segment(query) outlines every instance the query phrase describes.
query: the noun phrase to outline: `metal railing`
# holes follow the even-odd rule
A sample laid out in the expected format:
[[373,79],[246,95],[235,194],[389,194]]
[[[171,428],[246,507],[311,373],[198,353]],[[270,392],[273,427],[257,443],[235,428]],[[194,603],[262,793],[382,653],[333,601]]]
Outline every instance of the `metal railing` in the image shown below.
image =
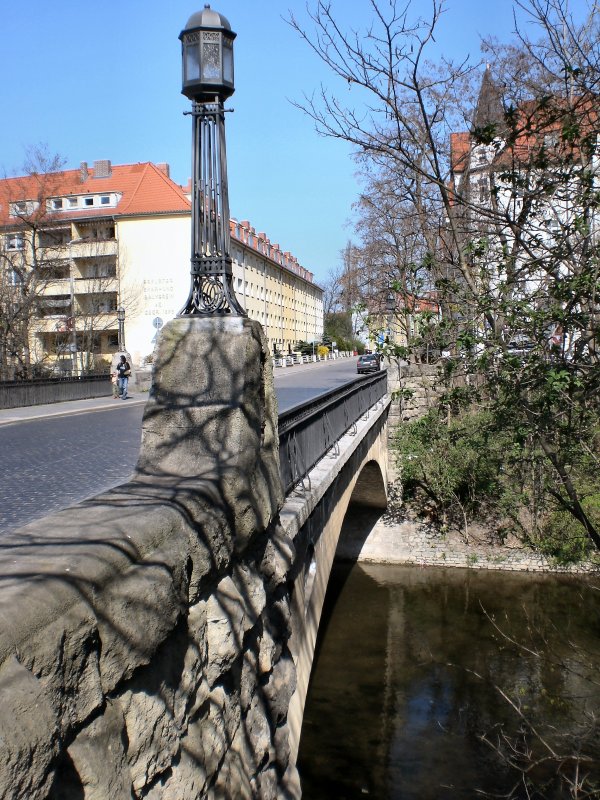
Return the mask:
[[112,395],[112,387],[110,374],[104,373],[99,373],[72,377],[56,377],[14,381],[0,381],[0,408],[5,409],[83,399]]
[[280,471],[284,494],[288,494],[297,483],[302,480],[331,447],[374,405],[387,394],[387,373],[383,371],[370,376],[362,377],[301,404],[295,406],[279,415],[279,437]]

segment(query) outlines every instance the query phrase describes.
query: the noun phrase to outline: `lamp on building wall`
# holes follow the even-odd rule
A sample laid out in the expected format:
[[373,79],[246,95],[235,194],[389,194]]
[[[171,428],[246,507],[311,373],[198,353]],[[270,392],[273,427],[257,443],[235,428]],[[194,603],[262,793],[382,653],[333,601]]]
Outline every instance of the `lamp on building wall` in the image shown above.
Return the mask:
[[118,348],[119,352],[125,351],[124,325],[125,319],[125,310],[123,306],[119,306],[117,310],[118,330]]
[[188,298],[179,316],[194,315],[245,315],[245,311],[238,302],[233,287],[232,259],[230,253],[229,209],[223,101],[234,94],[233,41],[236,36],[226,18],[206,5],[203,10],[193,14],[179,37],[182,43],[182,93],[192,101],[191,115],[193,119],[192,168],[192,227],[191,286]]

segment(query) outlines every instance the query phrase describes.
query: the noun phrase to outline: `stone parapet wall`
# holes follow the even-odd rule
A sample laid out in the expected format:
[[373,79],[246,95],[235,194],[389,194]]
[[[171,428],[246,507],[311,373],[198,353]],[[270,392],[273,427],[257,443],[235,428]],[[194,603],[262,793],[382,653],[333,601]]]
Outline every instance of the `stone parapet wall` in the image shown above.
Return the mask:
[[215,321],[215,331],[203,320],[176,320],[162,331],[152,397],[145,411],[142,454],[132,481],[72,508],[26,526],[2,541],[0,595],[0,796],[5,800],[194,800],[206,798],[276,798],[289,761],[288,706],[295,687],[295,668],[290,653],[290,568],[295,548],[277,520],[279,505],[276,412],[268,354],[260,325],[240,319]]
[[289,638],[285,556],[292,549],[276,526],[253,537],[247,548],[236,554],[227,521],[208,514],[191,495],[166,503],[165,497],[132,483],[22,529],[2,550],[0,681],[3,710],[0,719],[0,796],[6,800],[53,798],[191,800],[213,791],[215,797],[275,797],[278,779],[287,768],[286,710],[294,684],[294,670],[286,643]]

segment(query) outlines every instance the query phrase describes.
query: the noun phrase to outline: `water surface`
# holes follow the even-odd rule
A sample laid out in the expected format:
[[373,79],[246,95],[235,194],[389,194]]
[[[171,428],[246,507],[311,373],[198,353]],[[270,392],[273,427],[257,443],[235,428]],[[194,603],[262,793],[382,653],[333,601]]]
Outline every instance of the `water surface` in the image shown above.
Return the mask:
[[[596,759],[598,729],[587,743],[586,736],[600,710],[600,598],[599,581],[540,575],[395,566],[336,565],[329,588],[305,713],[299,759],[304,800],[333,800],[364,797],[398,800],[444,800],[482,797],[480,793],[512,793],[513,798],[571,797],[564,784],[554,779],[555,761],[545,761],[527,774],[527,790],[519,771],[506,762],[507,757],[520,766],[554,751],[570,755],[579,748]],[[600,784],[598,761],[586,763],[587,773]],[[575,775],[572,761],[562,764],[566,775]],[[520,759],[524,747],[531,749],[532,759]]]

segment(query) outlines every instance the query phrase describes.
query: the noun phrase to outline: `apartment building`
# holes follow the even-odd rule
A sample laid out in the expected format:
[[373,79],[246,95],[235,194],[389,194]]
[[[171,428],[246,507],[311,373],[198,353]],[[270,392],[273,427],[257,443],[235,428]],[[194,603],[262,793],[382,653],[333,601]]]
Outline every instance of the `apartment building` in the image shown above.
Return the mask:
[[[124,342],[135,364],[142,364],[153,350],[159,328],[178,313],[188,296],[191,223],[191,207],[187,191],[170,179],[168,165],[148,163],[114,165],[106,160],[72,170],[0,180],[0,234],[3,294],[21,314],[21,324],[11,332],[11,342],[3,349],[4,362],[22,362],[24,350],[30,363],[41,363],[63,371],[96,368],[108,362],[119,345],[117,308],[125,309]],[[231,223],[234,284],[239,300],[251,317],[262,323],[271,349],[290,350],[298,339],[319,339],[323,329],[322,289],[290,253],[271,243],[264,233],[257,234],[248,221]]]
[[600,122],[597,99],[591,92],[554,94],[539,90],[539,96],[512,102],[514,88],[494,82],[489,67],[484,74],[471,131],[451,134],[451,190],[454,203],[451,221],[454,232],[455,265],[462,262],[451,276],[457,294],[452,300],[458,322],[476,332],[480,347],[516,350],[518,342],[531,346],[534,339],[549,358],[561,353],[570,360],[575,352],[591,353],[596,335],[594,329],[598,311],[595,283],[590,274],[596,262],[599,237],[598,192],[600,188]]

